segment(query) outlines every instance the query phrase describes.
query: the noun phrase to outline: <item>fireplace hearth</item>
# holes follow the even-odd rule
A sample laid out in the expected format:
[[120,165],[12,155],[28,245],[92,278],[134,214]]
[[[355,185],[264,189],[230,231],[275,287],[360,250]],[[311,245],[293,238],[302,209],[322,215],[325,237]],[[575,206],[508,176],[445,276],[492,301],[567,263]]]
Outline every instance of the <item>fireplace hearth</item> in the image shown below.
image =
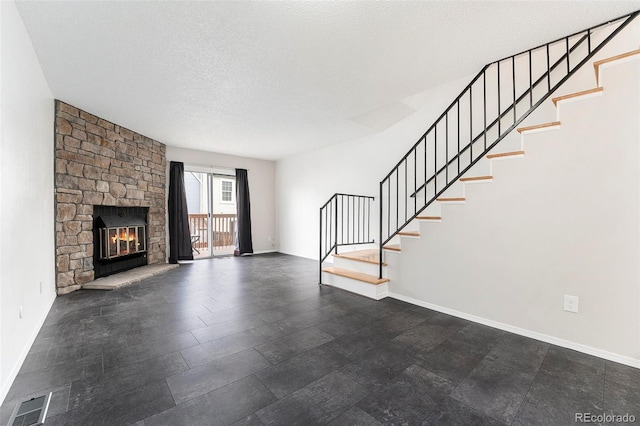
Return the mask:
[[94,239],[95,243],[94,259],[95,278],[107,276],[147,264],[147,218],[148,208],[136,207],[94,206]]

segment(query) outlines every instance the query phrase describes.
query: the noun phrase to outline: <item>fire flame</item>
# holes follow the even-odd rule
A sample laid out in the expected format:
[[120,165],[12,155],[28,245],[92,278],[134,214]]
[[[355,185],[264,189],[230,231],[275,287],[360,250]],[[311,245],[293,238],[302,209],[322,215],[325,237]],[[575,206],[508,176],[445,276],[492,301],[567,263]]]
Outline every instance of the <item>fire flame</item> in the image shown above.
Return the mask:
[[[127,241],[127,238],[126,229],[122,228],[120,231],[120,235],[114,235],[110,238],[112,243],[115,244],[118,240],[123,241]],[[133,234],[129,234],[128,241],[134,241],[136,240],[135,233],[131,233]]]

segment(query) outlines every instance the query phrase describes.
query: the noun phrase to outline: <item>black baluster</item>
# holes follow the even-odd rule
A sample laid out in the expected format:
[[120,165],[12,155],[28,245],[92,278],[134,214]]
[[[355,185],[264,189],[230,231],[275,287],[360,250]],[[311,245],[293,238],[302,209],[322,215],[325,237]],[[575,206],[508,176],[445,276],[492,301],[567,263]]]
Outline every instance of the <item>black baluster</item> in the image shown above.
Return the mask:
[[514,124],[517,120],[516,103],[516,88],[515,67],[515,56],[512,56],[512,84],[513,104],[513,108]]
[[484,128],[484,151],[486,151],[487,145],[487,107],[486,86],[486,71],[487,70],[483,71],[483,108],[484,122],[483,120]]

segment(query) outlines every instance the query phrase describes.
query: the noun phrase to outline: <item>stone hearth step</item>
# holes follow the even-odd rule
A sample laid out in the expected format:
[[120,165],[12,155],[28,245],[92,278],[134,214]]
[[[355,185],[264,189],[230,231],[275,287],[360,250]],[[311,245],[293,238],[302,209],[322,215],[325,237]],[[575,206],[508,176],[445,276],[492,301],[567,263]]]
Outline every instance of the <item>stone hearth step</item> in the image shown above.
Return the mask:
[[99,278],[82,286],[83,289],[100,290],[113,290],[142,280],[166,272],[179,266],[178,264],[155,264],[140,267],[106,277]]

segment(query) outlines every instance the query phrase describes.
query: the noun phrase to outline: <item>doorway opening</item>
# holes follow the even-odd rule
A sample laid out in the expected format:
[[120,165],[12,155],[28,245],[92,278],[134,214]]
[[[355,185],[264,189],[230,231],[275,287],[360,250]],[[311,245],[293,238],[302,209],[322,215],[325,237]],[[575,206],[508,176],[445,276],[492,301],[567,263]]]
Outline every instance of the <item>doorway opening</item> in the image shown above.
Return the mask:
[[214,256],[232,255],[235,249],[236,235],[237,212],[235,190],[235,176],[229,173],[206,172],[196,169],[191,169],[185,165],[185,187],[186,191],[190,233],[192,242],[194,259],[210,258]]

